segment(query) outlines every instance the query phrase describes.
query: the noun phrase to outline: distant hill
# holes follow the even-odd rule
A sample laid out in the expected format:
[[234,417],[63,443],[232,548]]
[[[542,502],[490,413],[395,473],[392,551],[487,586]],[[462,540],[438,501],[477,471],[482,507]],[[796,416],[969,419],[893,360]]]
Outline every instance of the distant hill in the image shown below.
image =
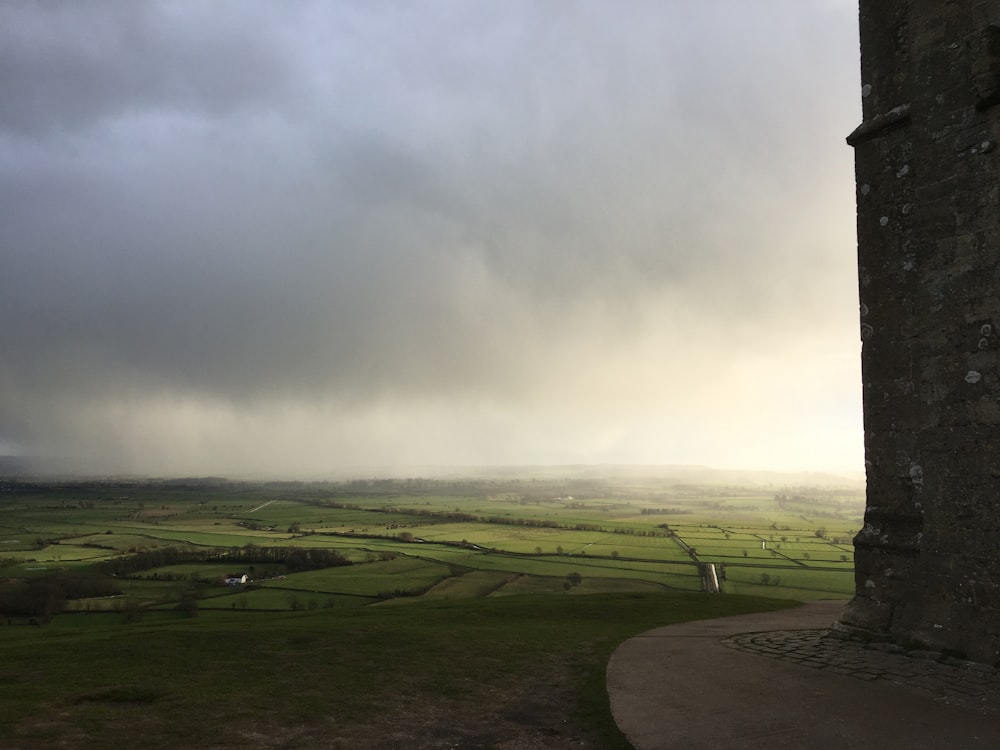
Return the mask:
[[97,472],[89,471],[85,463],[80,460],[35,456],[22,456],[0,455],[0,476],[13,477],[74,477],[95,476]]
[[[474,479],[599,480],[620,480],[634,482],[645,480],[683,484],[713,484],[772,487],[829,487],[865,489],[864,475],[837,474],[817,472],[785,472],[764,470],[726,469],[695,465],[569,464],[564,465],[358,467],[352,470],[340,470],[325,476],[316,475],[297,477],[281,476],[262,473],[258,476],[229,476],[234,480],[282,480],[311,481],[383,478]],[[71,477],[101,477],[79,461],[23,456],[0,456],[0,476]],[[225,480],[221,477],[204,477],[202,481],[220,482]]]
[[547,479],[617,479],[635,481],[646,479],[687,484],[711,484],[779,486],[844,487],[864,488],[865,480],[863,475],[837,474],[818,472],[786,472],[765,470],[723,469],[699,465],[630,465],[608,464],[545,465],[466,467],[424,467],[393,471],[389,475],[402,476],[422,476],[432,478],[499,478],[503,479],[524,478]]
[[18,476],[35,473],[32,468],[31,458],[22,456],[6,456],[0,455],[0,476]]

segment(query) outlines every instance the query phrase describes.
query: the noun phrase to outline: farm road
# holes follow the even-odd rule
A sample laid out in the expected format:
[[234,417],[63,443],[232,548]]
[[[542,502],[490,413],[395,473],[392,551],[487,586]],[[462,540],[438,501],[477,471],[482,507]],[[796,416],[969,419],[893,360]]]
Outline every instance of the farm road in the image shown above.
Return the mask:
[[250,513],[256,512],[262,509],[275,502],[275,500],[268,500],[260,505],[245,512]]

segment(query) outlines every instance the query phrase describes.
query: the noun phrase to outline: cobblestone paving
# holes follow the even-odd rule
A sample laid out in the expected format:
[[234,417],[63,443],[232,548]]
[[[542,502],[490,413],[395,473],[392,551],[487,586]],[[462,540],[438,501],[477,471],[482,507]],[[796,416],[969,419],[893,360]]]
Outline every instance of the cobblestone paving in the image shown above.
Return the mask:
[[987,666],[945,657],[933,652],[907,651],[889,643],[863,643],[829,636],[829,630],[790,630],[737,634],[722,641],[729,647],[867,681],[878,680],[930,695],[939,702],[964,706],[985,714],[1000,714],[1000,672]]

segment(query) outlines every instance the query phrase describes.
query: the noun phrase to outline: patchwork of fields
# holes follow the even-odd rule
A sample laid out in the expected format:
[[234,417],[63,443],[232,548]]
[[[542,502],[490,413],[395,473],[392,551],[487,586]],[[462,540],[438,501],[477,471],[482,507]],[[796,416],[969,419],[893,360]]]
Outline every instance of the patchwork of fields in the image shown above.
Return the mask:
[[[476,480],[472,481],[390,480],[344,483],[245,483],[220,480],[75,482],[52,484],[7,481],[0,486],[0,575],[8,585],[65,574],[107,573],[112,560],[152,560],[131,571],[116,573],[115,594],[67,597],[65,610],[138,612],[179,606],[252,611],[351,607],[429,599],[480,598],[525,593],[576,595],[595,592],[702,591],[709,563],[714,566],[722,592],[799,599],[846,597],[853,591],[853,536],[860,526],[865,499],[858,487],[831,489],[679,484],[675,483],[537,480]],[[305,570],[294,550],[334,550],[344,562],[336,566]],[[227,586],[225,578],[244,575],[246,583]]]

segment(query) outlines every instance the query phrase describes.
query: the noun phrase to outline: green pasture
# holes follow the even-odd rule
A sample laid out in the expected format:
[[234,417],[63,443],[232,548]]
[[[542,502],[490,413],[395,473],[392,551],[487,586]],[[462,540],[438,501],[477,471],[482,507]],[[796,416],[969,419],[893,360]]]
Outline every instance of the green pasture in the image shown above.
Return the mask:
[[849,536],[848,529],[839,530],[821,526],[820,528],[825,529],[826,535],[822,538],[816,536],[817,529],[761,529],[750,532],[757,538],[769,542],[780,542],[790,544],[833,544],[832,538]]
[[680,523],[678,524],[669,524],[671,530],[683,537],[700,538],[723,538],[727,532],[713,525],[697,524]]
[[735,540],[710,542],[707,540],[703,543],[690,545],[696,548],[700,557],[719,555],[726,557],[768,558],[776,548],[772,545],[763,546],[759,540]]
[[14,507],[0,508],[0,516],[5,526],[28,527],[42,523],[46,529],[55,526],[64,527],[77,525],[92,526],[128,517],[132,511],[128,509],[103,503],[96,503],[91,506],[85,507],[78,505],[44,505],[36,503],[26,508],[18,508]]
[[66,612],[122,612],[133,606],[143,609],[158,605],[164,605],[174,608],[183,592],[195,591],[200,596],[209,596],[215,593],[214,588],[203,585],[194,585],[190,582],[134,579],[119,579],[118,585],[122,592],[120,595],[68,600],[64,608]]
[[376,601],[374,597],[355,596],[322,592],[305,592],[300,590],[275,587],[255,588],[246,589],[235,589],[231,592],[205,598],[199,600],[199,610],[240,610],[294,611],[366,606]]
[[406,555],[410,555],[451,565],[456,565],[474,569],[481,568],[476,562],[488,553],[480,550],[451,546],[426,544],[414,545],[397,544],[396,546],[387,546],[383,551]]
[[117,551],[62,543],[50,545],[41,549],[11,551],[8,555],[26,562],[31,561],[41,564],[64,564],[84,562],[92,562],[112,558],[118,555]]
[[91,545],[110,549],[122,554],[132,550],[139,550],[153,547],[162,546],[162,542],[154,536],[124,533],[115,533],[110,533],[105,532],[70,538],[71,543],[79,545]]
[[367,529],[372,532],[394,525],[418,523],[426,517],[408,515],[403,513],[369,511],[350,508],[336,508],[319,505],[312,505],[295,502],[277,502],[251,512],[232,514],[234,518],[249,520],[262,525],[272,525],[283,531],[296,522],[304,530],[308,529],[323,530],[327,529],[360,531]]
[[86,570],[92,566],[94,561],[90,560],[58,560],[38,561],[28,558],[14,565],[1,568],[3,577],[18,578],[36,578],[59,572]]
[[[598,540],[600,535],[593,532],[587,533],[573,532],[555,533],[510,531],[496,533],[489,538],[474,542],[481,546],[497,550],[522,554],[568,554],[587,553]],[[580,537],[590,536],[592,541],[583,541]]]
[[[750,590],[759,591],[762,596],[766,590],[769,596],[785,596],[801,599],[824,598],[848,598],[854,594],[854,581],[853,570],[846,568],[842,571],[801,569],[749,567],[726,565],[724,590],[728,593],[745,593]],[[791,595],[778,589],[792,589]],[[763,584],[762,576],[767,576],[768,584]]]
[[[365,747],[365,737],[403,731],[423,733],[428,728],[412,726],[412,706],[419,705],[422,717],[440,716],[440,746],[497,746],[504,741],[505,717],[516,711],[547,718],[594,748],[621,750],[628,747],[610,718],[603,676],[609,655],[623,639],[652,627],[687,620],[778,608],[777,600],[634,593],[584,596],[513,596],[457,601],[424,602],[405,607],[331,608],[269,614],[236,609],[203,610],[194,619],[150,612],[138,623],[124,626],[119,615],[64,615],[47,628],[0,627],[0,745],[28,750],[60,746],[89,750],[106,747],[108,742],[153,750],[182,747],[198,750],[253,742],[277,746],[325,746],[334,730],[344,747]],[[570,697],[554,717],[549,685],[562,684]],[[496,731],[497,735],[473,741],[485,731]]]
[[806,541],[811,538],[816,539],[816,530],[825,529],[827,537],[846,536],[857,532],[861,525],[861,517],[854,519],[842,519],[820,518],[806,520],[800,517],[789,518],[783,514],[777,513],[768,517],[774,519],[769,523],[763,523],[751,525],[735,525],[727,523],[720,524],[726,531],[752,534],[767,539],[785,536]]
[[118,583],[125,597],[145,603],[166,602],[176,602],[181,592],[189,587],[184,582],[161,580],[124,578],[119,579]]
[[594,531],[580,531],[568,529],[463,522],[462,523],[424,525],[406,530],[426,542],[444,541],[455,542],[462,541],[485,548],[524,554],[570,554],[581,553],[610,556],[615,551],[621,556],[666,560],[690,559],[671,538],[664,536],[645,536]]
[[[828,567],[841,568],[853,570],[854,566],[853,554],[849,552],[845,552],[837,554],[825,554],[821,555],[815,554],[811,555],[810,558],[800,560],[805,567]],[[841,557],[846,557],[846,560],[842,560]]]
[[521,552],[534,552],[536,547],[541,546],[545,552],[556,552],[560,546],[567,552],[578,551],[608,535],[606,533],[566,529],[497,524],[460,522],[448,524],[428,524],[408,530],[416,537],[430,541],[467,542],[481,546]]
[[417,511],[421,514],[428,513],[443,513],[458,512],[479,515],[498,515],[509,512],[518,505],[509,499],[497,496],[444,496],[433,494],[416,493],[409,495],[396,495],[376,500],[362,496],[342,499],[343,504],[352,504],[365,509],[376,509],[402,513]]
[[760,541],[760,536],[750,531],[741,529],[735,529],[731,527],[724,527],[716,530],[711,536],[722,541],[751,541],[753,540]]
[[279,588],[321,593],[340,593],[374,597],[382,593],[418,590],[435,584],[451,575],[450,567],[437,562],[402,556],[391,560],[298,573],[277,579],[258,582],[262,588]]
[[[504,572],[476,570],[459,576],[450,577],[442,581],[420,598],[429,600],[436,599],[456,599],[485,597],[495,592],[517,575]],[[392,601],[413,601],[409,597]]]
[[[588,524],[610,529],[628,525],[608,514],[593,512],[589,515],[577,508],[568,510],[557,504],[524,506],[519,505],[496,508],[481,508],[478,503],[475,507],[455,506],[443,512],[452,511],[474,515],[480,520],[475,523],[487,523],[487,519],[494,518],[499,522],[488,524],[497,526],[516,525],[516,521],[529,528],[531,523],[554,522],[562,526],[571,528],[577,524]],[[426,524],[453,523],[460,524],[464,521],[453,522],[430,516],[416,516],[413,522],[418,525]],[[400,508],[399,512],[404,513],[405,509]]]
[[273,529],[261,528],[253,528],[245,521],[231,517],[221,518],[208,518],[193,516],[179,516],[168,521],[159,520],[154,523],[154,527],[168,527],[172,529],[190,532],[198,532],[210,534],[221,534],[239,536],[254,536],[284,538],[291,536],[285,527],[277,527]]
[[701,585],[696,566],[647,561],[634,562],[617,560],[591,558],[583,556],[540,558],[528,556],[483,554],[469,560],[466,564],[481,570],[491,570],[563,578],[572,572],[579,572],[583,577],[618,578],[634,580],[643,580],[683,590],[699,590]]
[[71,523],[55,518],[47,518],[44,513],[39,513],[30,518],[23,518],[9,519],[18,529],[16,533],[19,539],[22,535],[28,535],[30,541],[40,537],[47,539],[56,539],[100,533],[113,526],[114,521],[85,520],[81,518]]
[[621,534],[614,534],[610,535],[604,534],[597,540],[602,544],[614,544],[625,545],[635,548],[658,550],[662,548],[678,548],[677,542],[671,537],[664,535],[648,536]]
[[65,613],[82,612],[92,613],[115,612],[122,612],[126,604],[127,599],[123,596],[120,595],[116,596],[100,597],[71,600],[66,603],[64,610]]
[[[371,537],[318,534],[293,537],[276,544],[275,546],[323,549],[334,549],[343,554],[352,560],[364,560],[366,555],[384,552],[394,552],[403,554],[413,551],[414,547],[412,543],[402,542],[392,537]],[[421,545],[420,550],[433,549],[436,545]]]
[[798,562],[794,559],[790,559],[779,550],[747,549],[747,556],[742,555],[742,548],[738,549],[734,547],[709,547],[697,546],[697,556],[700,561],[711,562],[736,563],[742,561],[752,561],[760,563],[798,567]]
[[165,524],[147,526],[121,523],[115,526],[126,533],[138,534],[166,542],[177,542],[208,547],[234,547],[249,544],[282,546],[288,534],[269,535],[264,532],[256,532],[237,527],[223,531],[216,530],[208,531],[200,529],[185,529],[183,525],[173,526]]
[[691,561],[689,554],[670,538],[660,538],[656,539],[657,544],[643,544],[643,537],[636,537],[621,535],[605,535],[605,539],[594,543],[585,549],[588,555],[603,556],[612,556],[661,561]]
[[[135,578],[178,580],[213,580],[225,578],[229,574],[247,572],[247,566],[242,564],[205,562],[201,563],[178,564],[140,571],[134,574]],[[268,567],[283,573],[285,568],[280,565],[260,565],[261,569]]]
[[520,574],[513,577],[489,596],[509,596],[529,594],[563,594],[574,595],[633,592],[651,593],[666,590],[664,586],[647,581],[623,578],[601,578],[585,577],[579,585],[566,588],[567,578]]
[[798,588],[782,585],[777,586],[747,583],[726,582],[723,587],[725,595],[731,595],[759,596],[774,599],[779,599],[800,602],[805,602],[814,600],[837,599],[849,599],[851,595],[840,592],[823,591],[810,588]]
[[0,534],[0,558],[8,556],[12,552],[16,552],[30,550],[36,548],[36,536],[22,532],[11,532]]
[[843,550],[848,550],[853,549],[847,545],[835,544],[830,541],[815,540],[798,542],[790,541],[784,543],[779,541],[775,544],[780,544],[782,550],[787,550],[799,553],[822,554],[838,554]]
[[[725,564],[730,580],[724,590],[779,597],[845,596],[853,591],[853,550],[848,541],[859,523],[863,498],[816,493],[815,504],[778,507],[772,493],[726,486],[658,486],[654,483],[599,489],[600,482],[570,488],[555,480],[503,484],[449,494],[448,484],[415,482],[362,482],[356,496],[335,485],[300,483],[150,483],[121,488],[61,486],[16,498],[0,508],[0,556],[23,560],[3,570],[4,576],[41,576],[65,568],[84,569],[131,550],[170,546],[218,551],[248,545],[336,549],[356,565],[298,574],[266,581],[251,590],[228,591],[214,583],[197,588],[206,608],[284,609],[326,605],[327,598],[345,595],[353,605],[393,592],[425,591],[427,600],[532,592],[562,593],[567,574],[579,573],[584,581],[570,593],[663,588],[698,591],[702,583],[688,550],[692,547],[698,561]],[[143,572],[142,576],[178,576],[184,586],[215,579],[249,566],[194,563]],[[171,607],[180,595],[178,588],[138,590],[141,581],[123,581],[125,600]],[[452,520],[446,516],[457,512],[506,522]],[[37,549],[39,539],[62,541]],[[292,608],[288,598],[297,593],[301,599]],[[680,509],[681,513],[650,512],[665,509]],[[394,560],[379,559],[388,553],[399,556]],[[576,523],[596,530],[572,529]]]
[[377,561],[384,554],[403,554],[399,548],[406,545],[387,543],[384,547],[378,544],[360,544],[354,545],[333,540],[328,540],[324,543],[309,543],[304,540],[297,543],[297,540],[290,540],[280,546],[292,548],[333,550],[353,563],[365,563]]

